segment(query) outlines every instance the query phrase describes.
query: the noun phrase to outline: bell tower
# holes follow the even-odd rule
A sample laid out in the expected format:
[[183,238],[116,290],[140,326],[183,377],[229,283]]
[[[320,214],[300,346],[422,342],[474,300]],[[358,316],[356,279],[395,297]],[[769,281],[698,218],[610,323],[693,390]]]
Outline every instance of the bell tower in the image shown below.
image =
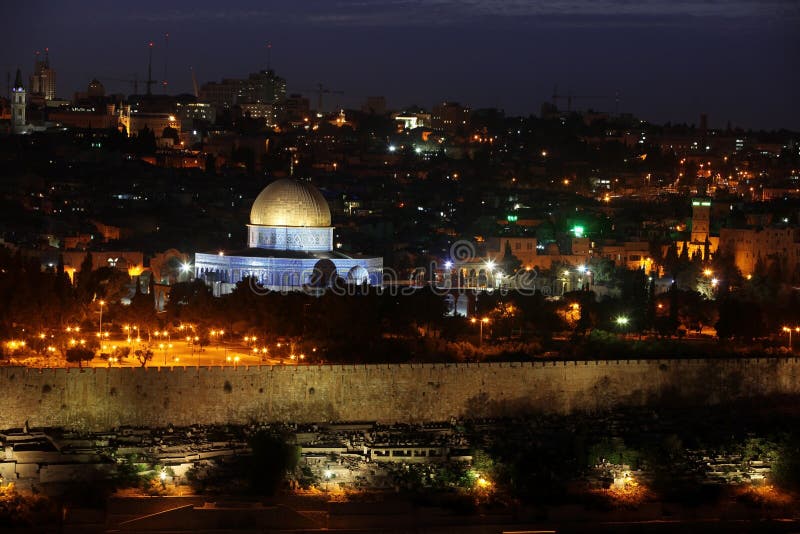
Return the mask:
[[692,200],[692,218],[691,239],[692,243],[705,243],[709,236],[710,232],[710,223],[711,201],[709,198],[696,198]]
[[17,134],[26,132],[26,92],[22,84],[22,78],[20,69],[18,68],[16,73],[16,77],[14,85],[12,89],[12,131]]

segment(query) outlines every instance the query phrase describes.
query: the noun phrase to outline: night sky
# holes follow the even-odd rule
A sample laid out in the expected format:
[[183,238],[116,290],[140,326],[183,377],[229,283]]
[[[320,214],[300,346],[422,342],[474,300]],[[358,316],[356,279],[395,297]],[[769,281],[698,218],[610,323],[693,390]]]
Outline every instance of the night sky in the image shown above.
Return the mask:
[[[631,112],[646,120],[697,123],[700,112],[708,113],[710,127],[780,128],[800,129],[800,3],[795,0],[574,0],[545,2],[538,0],[341,0],[228,2],[224,1],[61,1],[19,0],[4,2],[4,26],[0,62],[3,72],[21,67],[26,78],[31,74],[34,52],[49,47],[51,63],[58,73],[58,95],[69,98],[93,77],[101,78],[109,91],[131,92],[131,85],[108,78],[127,79],[138,73],[140,93],[147,74],[147,42],[154,40],[154,79],[164,79],[164,34],[169,32],[168,77],[170,93],[191,92],[190,66],[195,68],[199,84],[224,77],[242,77],[267,65],[267,41],[272,43],[272,67],[287,80],[289,92],[310,92],[318,82],[345,92],[328,103],[357,107],[367,95],[385,95],[392,109],[417,104],[428,107],[440,100],[456,100],[474,107],[500,107],[510,114],[537,113],[557,83],[560,93],[576,95],[572,107],[615,111],[614,94],[620,92],[619,111]],[[607,99],[578,99],[578,95],[612,97]]]

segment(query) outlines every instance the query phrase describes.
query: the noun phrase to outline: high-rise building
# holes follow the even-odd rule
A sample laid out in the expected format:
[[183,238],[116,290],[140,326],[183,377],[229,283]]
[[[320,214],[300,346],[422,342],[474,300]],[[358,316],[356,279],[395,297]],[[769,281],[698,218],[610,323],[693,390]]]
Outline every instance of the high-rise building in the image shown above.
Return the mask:
[[105,89],[103,84],[95,78],[92,79],[87,88],[87,98],[101,98],[105,97]]
[[183,103],[179,102],[177,105],[177,115],[180,121],[183,131],[195,130],[198,124],[211,124],[215,121],[216,115],[216,111],[215,107],[208,103],[192,102]]
[[49,58],[49,49],[45,49],[44,58],[40,59],[38,51],[35,58],[33,74],[30,78],[30,90],[32,95],[44,97],[45,100],[53,100],[56,96],[56,72],[50,67]]
[[284,119],[291,121],[307,121],[310,115],[310,103],[308,99],[299,94],[292,94],[284,100],[283,111]]
[[27,97],[26,92],[22,84],[22,77],[20,69],[17,69],[15,81],[12,91],[12,131],[15,133],[24,133],[26,130],[26,103]]
[[273,69],[249,74],[248,79],[224,79],[220,82],[208,82],[200,88],[199,100],[214,105],[219,109],[226,109],[235,105],[250,104],[272,104],[282,101],[286,95],[286,81],[274,73]]
[[462,132],[469,127],[470,119],[470,109],[457,103],[451,102],[445,102],[432,108],[431,125],[433,129],[440,130],[452,135]]
[[265,71],[261,71],[257,73],[251,73],[247,81],[247,85],[251,92],[248,96],[248,103],[255,103],[268,104],[278,102],[284,99],[286,95],[286,80],[276,75],[272,69]]

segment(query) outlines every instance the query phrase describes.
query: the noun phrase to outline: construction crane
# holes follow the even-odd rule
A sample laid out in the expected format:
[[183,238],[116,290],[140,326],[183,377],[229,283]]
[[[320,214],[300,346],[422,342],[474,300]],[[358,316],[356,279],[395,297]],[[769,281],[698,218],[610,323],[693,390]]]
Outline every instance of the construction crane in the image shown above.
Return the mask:
[[138,94],[138,76],[134,74],[134,79],[124,79],[109,77],[99,77],[98,80],[103,81],[130,83],[132,87],[133,91],[133,95]]
[[328,88],[324,86],[320,83],[318,83],[316,89],[306,90],[304,91],[312,91],[317,93],[317,112],[322,113],[323,99],[323,94],[342,95],[345,93],[340,90],[336,90]]
[[146,93],[148,96],[152,95],[152,85],[156,83],[156,81],[152,79],[152,55],[154,43],[151,40],[149,43],[149,50],[148,73],[148,78],[146,84],[147,89]]
[[162,86],[165,93],[167,88],[168,82],[168,67],[167,69],[168,61],[168,57],[169,33],[165,33],[165,40],[164,63],[164,77],[162,81]]
[[197,82],[195,74],[193,67],[190,67],[191,74],[193,87],[194,94],[195,98],[199,98],[199,91]]

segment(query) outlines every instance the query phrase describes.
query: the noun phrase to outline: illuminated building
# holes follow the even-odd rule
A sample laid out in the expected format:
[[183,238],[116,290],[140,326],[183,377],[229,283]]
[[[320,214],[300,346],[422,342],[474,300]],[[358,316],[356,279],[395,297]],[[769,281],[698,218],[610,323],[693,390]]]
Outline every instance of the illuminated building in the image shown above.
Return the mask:
[[240,106],[242,112],[242,116],[252,119],[261,119],[265,121],[268,126],[272,126],[277,122],[276,119],[275,105],[268,103],[245,103]]
[[153,132],[158,143],[161,144],[169,144],[168,139],[164,137],[165,129],[170,128],[180,133],[181,127],[181,123],[178,117],[173,114],[167,113],[150,113],[131,111],[129,117],[129,136],[138,135],[146,128]]
[[773,265],[778,267],[783,279],[788,281],[795,277],[800,269],[800,229],[781,225],[766,228],[760,226],[745,228],[724,228],[720,229],[719,245],[724,253],[733,258],[734,263],[744,276],[755,274],[765,275],[767,270]]
[[268,185],[258,196],[252,205],[248,227],[248,248],[238,252],[195,253],[195,276],[211,284],[216,295],[229,292],[237,282],[249,277],[265,288],[273,290],[301,290],[307,287],[328,287],[339,277],[349,284],[381,285],[383,272],[383,259],[379,257],[348,256],[335,249],[330,209],[322,194],[309,183],[288,179],[280,179]]
[[39,59],[39,52],[36,53],[36,59],[34,65],[34,72],[30,79],[30,85],[31,95],[41,96],[46,100],[51,100],[55,99],[56,91],[56,72],[50,67],[49,58],[49,50],[45,48],[45,54],[43,59]]
[[487,247],[488,256],[500,262],[508,249],[521,263],[521,267],[527,269],[550,269],[554,265],[569,265],[575,267],[588,264],[594,259],[604,258],[613,261],[615,265],[633,270],[643,269],[646,273],[653,269],[654,263],[650,255],[649,243],[645,241],[626,241],[616,242],[612,241],[594,242],[585,237],[571,237],[568,245],[569,251],[563,253],[557,243],[542,244],[534,237],[502,237],[498,238],[490,238]]
[[399,129],[405,129],[410,130],[422,127],[430,127],[431,123],[431,115],[426,113],[400,113],[392,115]]
[[180,122],[183,131],[190,131],[196,128],[197,124],[213,124],[216,119],[216,108],[211,104],[199,102],[192,102],[184,103],[178,102],[176,105],[176,114]]

